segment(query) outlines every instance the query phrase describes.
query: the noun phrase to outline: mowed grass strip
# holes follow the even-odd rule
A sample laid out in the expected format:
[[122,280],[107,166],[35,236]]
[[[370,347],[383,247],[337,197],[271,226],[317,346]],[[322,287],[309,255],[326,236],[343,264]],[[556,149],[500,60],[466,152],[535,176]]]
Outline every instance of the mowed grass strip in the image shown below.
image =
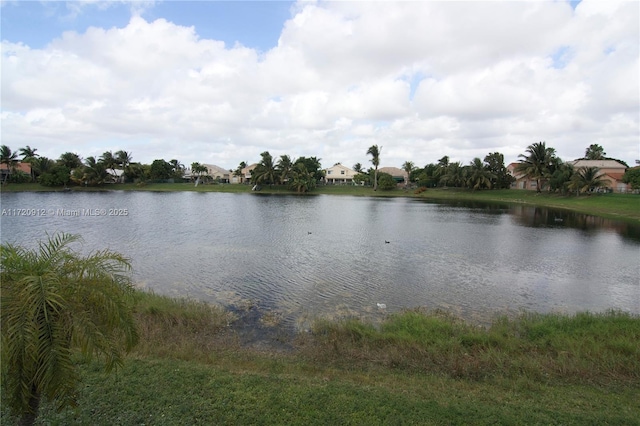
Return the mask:
[[520,381],[515,382],[503,381],[476,382],[429,375],[409,375],[378,370],[366,374],[350,371],[324,371],[328,375],[304,373],[295,364],[290,372],[282,373],[243,369],[235,370],[197,363],[167,359],[131,359],[117,377],[105,377],[101,371],[92,365],[85,366],[83,373],[84,386],[80,394],[79,408],[58,413],[49,405],[44,407],[40,424],[57,425],[87,424],[98,425],[207,425],[211,424],[304,425],[347,424],[359,425],[400,424],[563,424],[567,425],[602,424],[630,425],[638,422],[637,389],[606,390],[587,386],[556,386]]

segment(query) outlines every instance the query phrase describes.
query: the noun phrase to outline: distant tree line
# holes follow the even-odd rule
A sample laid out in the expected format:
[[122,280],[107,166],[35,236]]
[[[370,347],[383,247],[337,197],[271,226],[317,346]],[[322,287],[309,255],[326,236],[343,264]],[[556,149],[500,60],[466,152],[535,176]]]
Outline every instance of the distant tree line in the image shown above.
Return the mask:
[[[150,165],[132,161],[132,153],[122,150],[105,152],[98,158],[91,156],[83,160],[77,153],[65,152],[56,160],[38,155],[37,149],[27,146],[16,152],[2,144],[0,151],[0,163],[6,165],[7,172],[3,173],[3,183],[37,182],[46,186],[65,186],[71,184],[93,186],[116,182],[155,182],[180,181],[185,177],[186,167],[176,159],[168,161],[156,159]],[[473,190],[510,188],[515,179],[505,166],[503,153],[495,152],[486,155],[483,160],[475,158],[468,164],[450,161],[449,155],[419,168],[410,160],[401,165],[407,176],[404,186],[465,188]],[[556,156],[554,148],[547,147],[544,141],[527,146],[516,168],[516,172],[538,182],[536,190],[541,191],[544,186],[548,191],[569,192],[583,192],[605,185],[596,168],[583,168],[576,170]],[[323,180],[324,174],[319,157],[301,157],[294,160],[289,155],[282,155],[276,160],[268,151],[264,151],[258,164],[251,173],[250,183],[258,187],[265,185],[279,185],[286,186],[298,192],[310,191]],[[373,167],[365,170],[360,162],[353,166],[355,183],[385,190],[397,188],[398,182],[389,174],[379,172],[378,168],[381,163],[382,146],[373,145],[365,151]],[[592,143],[586,150],[583,159],[594,160],[615,160],[628,167],[624,161],[606,157],[603,147]],[[640,190],[640,167],[627,169],[623,181]],[[192,164],[192,174],[200,182],[207,173],[207,167],[197,162]],[[242,161],[235,170],[229,170],[233,175],[241,178],[248,163]],[[31,164],[30,175],[17,169],[19,161]]]
[[[423,168],[416,167],[412,161],[407,161],[403,163],[402,167],[408,178],[404,186],[415,185],[426,188],[441,187],[452,187],[467,188],[475,190],[509,188],[514,179],[505,166],[503,154],[496,152],[488,154],[483,160],[476,158],[467,165],[464,165],[460,162],[451,162],[448,156],[444,156],[435,163],[426,164]],[[394,189],[398,184],[392,176],[387,173],[379,173],[378,168],[382,147],[374,145],[367,150],[367,155],[371,155],[371,162],[374,167],[364,170],[361,163],[356,163],[352,169],[357,173],[353,180],[358,183],[372,186],[375,190],[379,188],[383,190]]]
[[[0,149],[0,163],[5,164],[8,170],[4,177],[3,183],[12,182],[37,182],[46,186],[65,186],[71,184],[95,186],[115,182],[157,181],[183,178],[185,167],[177,160],[166,161],[161,159],[155,160],[150,164],[143,164],[132,161],[132,153],[122,150],[115,152],[107,151],[97,158],[91,156],[82,160],[78,154],[70,152],[64,152],[56,161],[37,154],[37,150],[28,146],[19,150],[22,160],[18,156],[18,152],[12,151],[7,145],[2,145]],[[26,174],[16,168],[20,161],[31,165],[31,175]],[[118,177],[115,170],[122,170],[122,174]]]
[[300,157],[294,161],[287,155],[282,155],[276,162],[268,150],[261,154],[261,160],[251,172],[251,183],[259,187],[261,185],[286,185],[297,192],[302,193],[312,190],[324,178],[324,173],[319,159],[315,157]]
[[[494,189],[509,189],[515,178],[505,165],[503,153],[495,152],[487,155],[483,160],[475,158],[466,166],[459,162],[451,162],[448,156],[444,156],[435,163],[429,163],[422,168],[416,167],[412,161],[405,162],[402,166],[409,180],[404,185],[416,185],[423,188],[444,187],[466,188],[471,190]],[[582,167],[576,170],[573,165],[562,160],[556,154],[554,148],[546,146],[545,141],[529,145],[524,154],[519,155],[519,161],[515,169],[515,173],[536,181],[536,190],[540,193],[544,187],[550,192],[571,193],[569,192],[582,193],[592,191],[608,184],[598,167]],[[367,154],[372,156],[371,161],[374,166],[365,171],[359,162],[352,167],[358,174],[353,178],[356,182],[373,186],[374,190],[378,187],[382,189],[392,189],[397,187],[397,182],[387,173],[378,173],[377,166],[380,162],[379,158],[381,149],[374,145],[368,149]],[[607,157],[602,146],[592,143],[585,151],[585,156],[578,160],[614,160],[627,167],[623,182],[630,184],[634,190],[640,189],[640,167],[630,168],[623,160]]]

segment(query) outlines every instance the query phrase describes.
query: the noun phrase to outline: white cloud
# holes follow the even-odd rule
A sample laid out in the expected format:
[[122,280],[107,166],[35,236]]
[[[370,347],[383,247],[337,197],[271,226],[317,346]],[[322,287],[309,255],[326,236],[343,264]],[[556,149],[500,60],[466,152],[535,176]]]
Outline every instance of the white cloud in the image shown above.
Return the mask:
[[382,165],[399,166],[408,159],[421,166],[447,155],[454,161],[467,161],[499,150],[508,162],[515,161],[528,145],[543,139],[565,159],[579,158],[590,143],[600,143],[608,154],[631,163],[639,156],[639,3],[584,0],[574,10],[565,2],[300,2],[283,28],[277,46],[263,54],[251,49],[200,38],[193,27],[183,27],[163,19],[150,22],[135,13],[124,28],[90,28],[84,33],[66,32],[40,50],[17,43],[2,42],[2,139],[14,149],[28,145],[53,158],[68,150],[87,156],[122,149],[133,152],[134,160],[149,162],[156,158],[177,158],[187,164],[197,160],[234,169],[240,161],[255,162],[266,149],[274,155],[318,156],[326,167],[336,163],[369,165],[366,149],[375,143],[383,146]]

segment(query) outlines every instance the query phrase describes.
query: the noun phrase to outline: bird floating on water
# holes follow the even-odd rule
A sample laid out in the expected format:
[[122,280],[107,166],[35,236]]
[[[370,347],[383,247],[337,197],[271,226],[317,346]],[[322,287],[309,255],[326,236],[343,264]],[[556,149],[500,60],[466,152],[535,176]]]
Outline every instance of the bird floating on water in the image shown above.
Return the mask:
[[382,303],[377,303],[377,307],[380,309],[386,309],[386,304]]
[[385,239],[385,244],[389,244],[391,242],[386,240]]
[[308,230],[308,235],[311,235],[313,233],[309,231]]

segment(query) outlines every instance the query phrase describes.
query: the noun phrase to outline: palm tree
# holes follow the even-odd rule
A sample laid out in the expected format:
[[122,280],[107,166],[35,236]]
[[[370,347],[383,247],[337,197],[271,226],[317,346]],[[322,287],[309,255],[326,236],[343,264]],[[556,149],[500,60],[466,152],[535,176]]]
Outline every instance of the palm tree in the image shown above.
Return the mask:
[[20,153],[23,157],[22,161],[30,164],[31,168],[31,180],[35,182],[34,165],[35,160],[40,155],[36,154],[37,149],[31,148],[28,144],[26,147],[19,149]]
[[120,150],[115,153],[115,159],[118,165],[122,168],[123,172],[123,174],[122,178],[124,179],[124,172],[126,172],[128,168],[132,161],[132,157],[131,153],[128,152],[123,150]]
[[417,179],[419,187],[433,187],[437,186],[439,179],[436,175],[438,169],[437,164],[431,163],[426,165],[423,169],[419,170],[420,174],[419,172]]
[[59,164],[66,167],[70,170],[72,170],[82,166],[82,162],[78,154],[67,152],[61,155],[58,160]]
[[124,171],[132,161],[132,157],[131,153],[128,152],[123,150],[120,150],[115,153],[115,157],[117,164],[121,166]]
[[128,276],[130,261],[119,254],[106,249],[81,257],[69,248],[70,244],[79,240],[78,236],[67,234],[55,234],[31,250],[9,244],[0,245],[0,255],[2,343],[2,371],[7,399],[3,400],[21,420],[21,424],[30,425],[35,422],[42,397],[57,402],[60,407],[74,403],[75,391],[81,379],[72,356],[78,350],[87,357],[97,355],[103,359],[107,371],[123,366],[123,355],[136,344],[138,337],[132,313],[133,287]]
[[449,163],[444,174],[440,179],[440,182],[447,186],[459,187],[464,185],[465,181],[465,170],[460,162],[455,162],[453,163]]
[[0,164],[4,164],[7,166],[7,170],[4,174],[4,178],[2,183],[5,184],[10,174],[14,173],[17,167],[18,160],[17,157],[17,153],[12,151],[7,145],[2,145],[0,148]]
[[50,172],[56,165],[55,161],[45,157],[34,158],[31,164],[32,165],[32,169],[36,175],[40,175],[44,173]]
[[407,162],[403,163],[402,168],[407,174],[405,184],[406,188],[409,184],[411,176],[411,174],[416,168],[413,162],[409,161],[405,161]]
[[292,172],[293,163],[288,155],[282,155],[276,166],[279,176],[280,183],[283,184],[288,180]]
[[[132,162],[124,173],[125,179],[136,182],[141,182],[146,180],[150,178],[150,170],[151,166],[147,164],[143,165],[137,162]],[[172,173],[177,177],[182,178],[182,173],[178,177],[176,173],[172,168]]]
[[542,179],[547,178],[550,173],[550,166],[554,164],[555,154],[555,150],[552,148],[547,148],[544,141],[543,142],[535,143],[527,147],[526,151],[529,155],[520,154],[519,157],[521,158],[520,162],[516,167],[516,172],[521,173],[530,179],[536,179],[536,191],[541,193],[541,187]]
[[183,178],[185,168],[183,164],[181,163],[176,159],[171,159],[173,160],[168,161],[172,168],[172,172],[175,177],[175,178],[179,179]]
[[37,149],[35,148],[31,148],[28,144],[26,147],[19,149],[20,153],[23,157],[23,161],[26,162],[31,159],[39,156],[40,155],[36,154]]
[[439,159],[434,172],[433,174],[433,178],[439,183],[440,183],[440,179],[446,174],[450,163],[450,160],[448,156],[445,156],[440,159]]
[[84,171],[82,179],[86,184],[91,185],[101,185],[110,180],[112,177],[107,171],[105,164],[101,161],[98,161],[92,156],[86,158]]
[[599,168],[595,167],[585,167],[577,170],[572,177],[569,184],[569,188],[576,191],[577,194],[587,192],[595,188],[606,187],[608,182],[604,179],[604,175],[601,174]]
[[312,174],[314,179],[316,183],[322,180],[325,176],[324,170],[322,170],[321,159],[314,156],[310,157],[305,157],[303,156],[296,159],[295,164],[300,163],[304,164],[305,168]]
[[506,189],[510,188],[511,184],[515,179],[504,164],[504,155],[498,152],[497,152],[487,154],[484,158],[485,168],[493,174],[491,187],[495,189]]
[[558,164],[554,168],[554,172],[550,175],[548,183],[549,183],[549,191],[559,191],[563,194],[570,190],[571,180],[575,173],[575,170],[573,165],[569,163],[564,163],[558,160]]
[[[622,182],[630,185],[632,189],[636,190],[640,190],[640,166],[635,166],[637,167],[628,168],[622,178]],[[640,160],[636,160],[636,164],[640,164]]]
[[492,188],[492,179],[495,179],[495,175],[489,171],[487,167],[484,165],[480,159],[476,157],[470,164],[468,169],[467,180],[467,185],[474,190],[485,188]]
[[353,170],[357,173],[364,173],[364,171],[362,167],[361,163],[357,162],[353,167]]
[[374,165],[375,169],[374,174],[374,185],[373,187],[374,191],[377,191],[378,181],[377,183],[378,171],[378,167],[380,163],[380,155],[382,147],[379,148],[377,145],[372,145],[367,151],[366,155],[371,155],[372,157],[370,161]]
[[305,164],[301,162],[297,162],[292,168],[291,173],[292,178],[290,182],[291,188],[295,189],[298,193],[302,193],[307,192],[314,188],[316,184],[316,180],[313,173],[307,170]]
[[598,144],[591,144],[585,151],[585,158],[588,160],[601,160],[605,159],[606,152],[605,154],[603,147]]
[[267,150],[261,154],[262,159],[255,168],[252,173],[252,179],[254,183],[259,184],[274,184],[277,180],[277,170],[273,162],[273,159],[271,155]]
[[105,151],[100,158],[100,161],[104,164],[105,168],[109,169],[113,172],[111,174],[115,179],[116,175],[115,168],[119,163],[118,161],[111,151]]
[[198,185],[203,174],[204,175],[208,174],[208,167],[198,162],[195,162],[191,164],[192,174],[195,174],[197,177],[195,184],[195,186],[199,186]]
[[233,175],[239,178],[241,184],[243,181],[243,169],[247,167],[247,166],[246,162],[242,161],[241,161],[236,169],[233,173]]
[[184,169],[184,165],[181,163],[176,159],[172,159],[169,163],[172,167],[174,170],[183,169]]

